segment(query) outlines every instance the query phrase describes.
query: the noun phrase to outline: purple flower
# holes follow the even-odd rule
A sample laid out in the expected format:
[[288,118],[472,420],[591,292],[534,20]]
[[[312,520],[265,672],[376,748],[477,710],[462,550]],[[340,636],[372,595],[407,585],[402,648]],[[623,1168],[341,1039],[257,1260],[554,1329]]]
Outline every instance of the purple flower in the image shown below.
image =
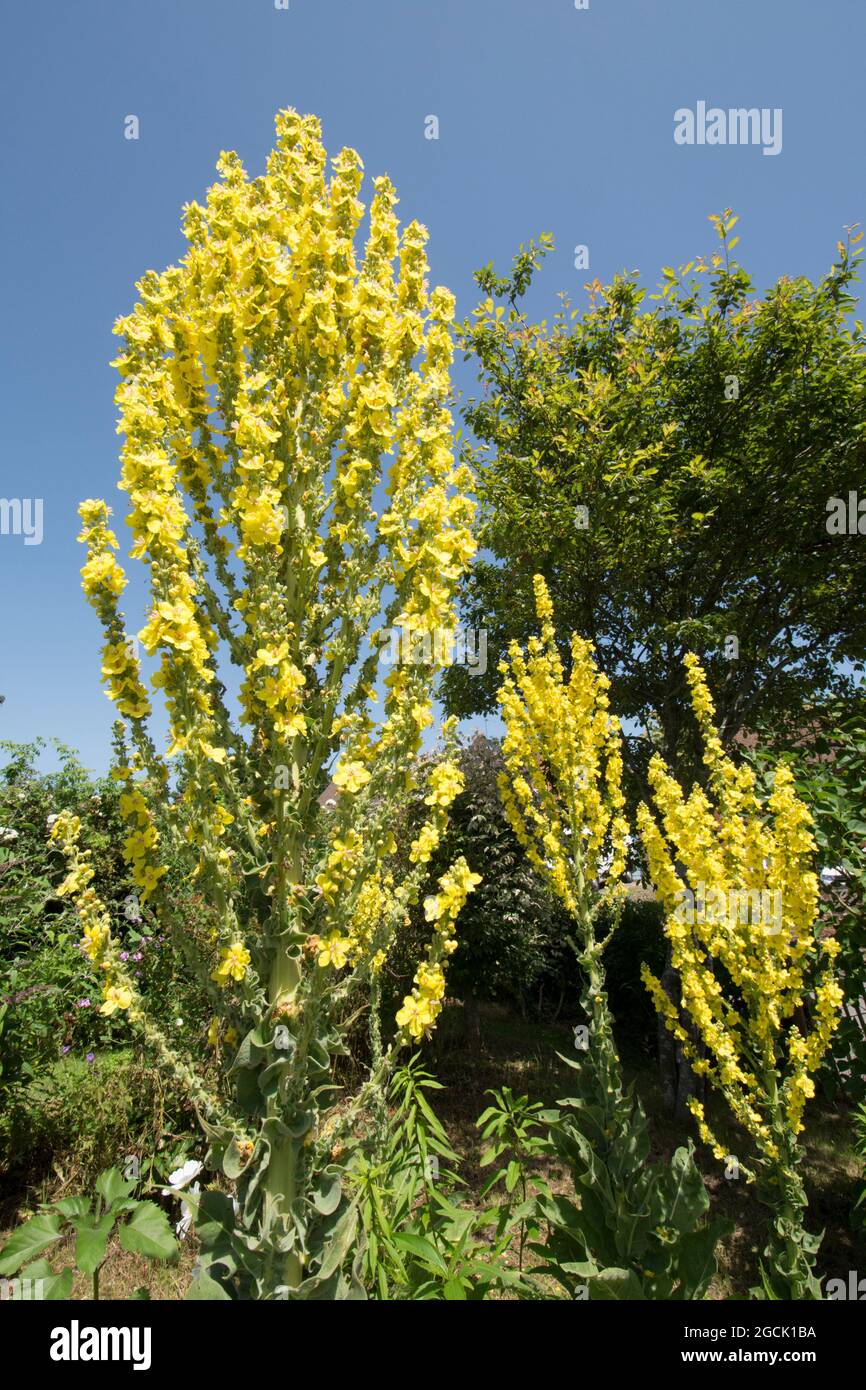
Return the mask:
[[119,956],[120,960],[126,962],[129,958],[129,953],[126,951],[122,951]]
[[89,1063],[93,1063],[95,1060],[95,1054],[92,1052],[88,1052],[86,1055],[86,1061]]
[[135,976],[135,978],[140,978],[142,974],[143,973],[139,970],[138,970],[134,972]]
[[133,961],[140,962],[142,958],[142,953],[139,951],[134,953],[132,957]]
[[62,1056],[70,1051],[70,1045],[64,1045],[61,1049]]
[[86,1008],[91,1007],[91,1000],[88,998],[84,998],[77,1001],[76,1007],[81,1008]]

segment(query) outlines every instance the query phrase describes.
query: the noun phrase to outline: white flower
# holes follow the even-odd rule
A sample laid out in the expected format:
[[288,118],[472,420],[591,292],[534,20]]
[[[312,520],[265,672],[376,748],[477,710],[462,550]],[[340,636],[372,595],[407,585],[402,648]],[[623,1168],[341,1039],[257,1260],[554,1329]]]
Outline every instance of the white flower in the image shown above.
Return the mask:
[[46,827],[50,830],[53,825],[59,818],[59,813],[55,813],[48,816],[46,820]]
[[18,840],[19,836],[18,832],[12,828],[0,827],[0,844],[13,844]]
[[183,1165],[169,1174],[168,1181],[170,1187],[162,1189],[162,1196],[176,1195],[190,1183],[202,1170],[203,1164],[197,1160],[189,1159]]
[[[175,1227],[176,1234],[180,1240],[185,1239],[189,1231],[192,1221],[193,1213],[192,1209],[188,1203],[181,1201],[181,1216]],[[200,1191],[200,1184],[194,1183],[189,1192],[194,1195],[198,1195]]]

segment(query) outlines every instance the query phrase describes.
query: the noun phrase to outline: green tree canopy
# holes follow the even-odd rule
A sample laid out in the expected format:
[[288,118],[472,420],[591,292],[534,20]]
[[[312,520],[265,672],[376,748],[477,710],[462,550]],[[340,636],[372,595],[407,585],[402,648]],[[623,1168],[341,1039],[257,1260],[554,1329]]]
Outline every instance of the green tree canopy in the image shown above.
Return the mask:
[[[733,258],[735,216],[713,217],[719,249],[676,270],[667,267],[648,308],[635,272],[590,285],[587,312],[573,311],[567,299],[550,323],[530,323],[521,302],[551,238],[521,249],[510,276],[499,277],[490,265],[475,275],[486,298],[463,328],[464,347],[477,361],[483,393],[465,411],[475,438],[485,551],[463,587],[463,621],[486,630],[492,654],[527,636],[533,573],[544,573],[563,624],[596,642],[600,664],[612,681],[612,706],[631,724],[630,761],[640,783],[650,742],[682,773],[698,768],[681,658],[688,649],[698,653],[711,679],[722,736],[729,744],[740,729],[790,714],[817,691],[850,692],[850,663],[862,661],[866,647],[866,540],[833,531],[832,501],[866,489],[866,362],[863,325],[851,320],[861,232],[838,244],[836,260],[822,280],[783,277],[760,299],[747,273]],[[464,715],[494,708],[498,676],[493,659],[484,678],[457,665],[447,673],[446,694],[451,711]]]

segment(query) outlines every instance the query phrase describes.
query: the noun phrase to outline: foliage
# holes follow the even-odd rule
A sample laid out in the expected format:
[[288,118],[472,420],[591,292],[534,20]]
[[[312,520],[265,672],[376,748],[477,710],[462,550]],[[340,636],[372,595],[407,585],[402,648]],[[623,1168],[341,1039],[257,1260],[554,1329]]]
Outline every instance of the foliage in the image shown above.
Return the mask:
[[[690,1300],[703,1298],[716,1269],[715,1247],[729,1227],[722,1220],[706,1220],[710,1201],[690,1145],[676,1149],[669,1163],[650,1159],[650,1140],[643,1108],[624,1087],[616,1063],[608,1068],[606,1087],[595,1084],[592,1069],[566,1058],[576,1073],[576,1095],[560,1102],[557,1109],[546,1112],[552,1144],[572,1176],[575,1198],[563,1195],[551,1196],[539,1206],[551,1229],[547,1242],[532,1247],[542,1260],[541,1268],[558,1280],[572,1298]],[[599,1033],[594,1044],[601,1050]]]
[[117,845],[119,830],[116,787],[107,779],[92,779],[69,748],[57,744],[60,766],[56,773],[39,773],[36,764],[45,742],[39,739],[29,744],[0,743],[7,759],[0,772],[0,820],[4,827],[0,855],[0,1087],[35,1076],[58,1057],[62,1049],[85,1052],[97,1045],[108,1043],[117,1031],[104,1020],[95,1021],[89,1007],[82,1004],[93,981],[78,949],[74,916],[56,894],[59,878],[55,864],[46,861],[44,850],[46,830],[62,810],[73,809],[81,816],[83,838],[93,858],[95,874],[108,901],[118,902],[124,891],[126,874]]
[[[133,556],[149,568],[150,602],[140,647],[159,662],[149,681],[166,702],[170,744],[164,757],[148,732],[152,693],[117,604],[126,582],[104,501],[82,503],[83,587],[103,626],[102,674],[123,726],[118,738],[124,854],[140,896],[170,935],[177,915],[173,872],[202,895],[210,939],[187,941],[214,1012],[209,1032],[231,1087],[208,1084],[195,1055],[199,1038],[167,1036],[125,964],[75,814],[63,814],[51,831],[69,870],[59,891],[76,902],[85,951],[103,980],[103,1014],[123,1013],[187,1089],[210,1142],[209,1162],[237,1185],[237,1209],[224,1193],[205,1191],[197,1204],[202,1269],[194,1297],[319,1298],[354,1294],[357,1282],[348,1266],[358,1221],[332,1152],[340,1135],[352,1136],[353,1114],[384,1081],[400,1046],[428,1035],[439,1014],[457,914],[478,880],[463,860],[449,865],[424,905],[431,933],[387,1045],[372,1025],[370,1078],[358,1096],[337,1103],[332,1064],[359,1009],[376,1021],[380,969],[424,877],[420,853],[436,847],[462,779],[450,751],[430,772],[415,868],[398,879],[391,819],[411,790],[445,635],[453,632],[455,587],[473,551],[468,469],[454,464],[450,410],[453,295],[426,285],[425,230],[414,222],[399,233],[390,181],[376,179],[365,252],[357,256],[362,161],[347,148],[327,165],[317,120],[287,110],[277,117],[277,141],[263,176],[249,180],[236,154],[223,154],[205,204],[185,208],[186,255],[178,266],[142,277],[136,309],[118,322],[123,489],[129,493]],[[374,719],[381,630],[398,628],[415,649],[384,681],[383,713]],[[318,805],[330,775],[341,793],[333,813]],[[228,1040],[240,1020],[238,1047]]]
[[[668,268],[648,310],[634,273],[591,284],[585,313],[566,302],[550,323],[531,323],[521,302],[548,242],[521,251],[510,278],[487,268],[475,276],[486,297],[463,329],[464,347],[478,365],[483,390],[466,411],[466,422],[478,441],[483,552],[465,581],[462,617],[467,628],[487,631],[490,649],[504,651],[512,636],[524,641],[532,626],[532,576],[540,569],[569,628],[592,640],[627,732],[625,756],[629,787],[645,796],[648,757],[659,750],[677,775],[690,780],[700,770],[700,754],[688,716],[682,659],[686,650],[699,654],[715,689],[720,732],[727,747],[741,729],[775,723],[821,691],[851,686],[842,658],[862,661],[866,650],[865,551],[858,535],[829,534],[828,506],[862,483],[866,388],[863,326],[850,323],[861,233],[838,245],[836,261],[818,282],[784,276],[759,299],[733,254],[735,216],[711,218],[719,235],[718,250],[677,270]],[[448,708],[461,715],[495,707],[496,679],[455,664],[445,678]]]
[[86,1186],[103,1167],[136,1159],[141,1172],[148,1171],[164,1149],[187,1138],[191,1146],[198,1138],[194,1113],[177,1085],[161,1077],[147,1062],[128,1049],[90,1054],[91,1059],[69,1055],[51,1064],[28,1084],[19,1083],[6,1089],[0,1121],[0,1168],[8,1186],[12,1175],[32,1184],[50,1174],[59,1176],[67,1190],[70,1183]]
[[[169,1260],[177,1253],[177,1245],[164,1212],[153,1202],[132,1197],[136,1183],[125,1179],[117,1168],[110,1168],[99,1174],[92,1197],[71,1196],[43,1207],[40,1213],[18,1227],[0,1252],[0,1274],[42,1281],[43,1298],[58,1300],[69,1299],[75,1270],[91,1278],[92,1298],[98,1301],[100,1276],[108,1255],[109,1242],[116,1235],[123,1250],[152,1259]],[[66,1236],[75,1236],[74,1265],[67,1265],[58,1273],[43,1256],[45,1252]],[[148,1290],[143,1286],[132,1297],[148,1299]]]
[[[861,1101],[856,1108],[854,1117],[857,1137],[857,1148],[864,1163],[864,1177],[866,1177],[866,1102]],[[866,1229],[866,1185],[864,1185],[855,1204],[852,1214],[852,1223],[861,1229]]]
[[66,865],[61,854],[45,855],[45,834],[65,811],[78,819],[80,849],[89,856],[95,891],[117,920],[118,952],[157,1021],[174,1030],[180,1017],[184,1027],[205,1037],[211,1013],[206,995],[187,966],[185,949],[190,938],[203,937],[204,906],[172,875],[172,891],[181,930],[171,938],[158,934],[154,917],[136,896],[120,846],[123,838],[118,781],[91,777],[72,750],[57,744],[60,766],[54,773],[41,773],[36,766],[43,742],[3,745],[8,759],[0,774],[0,821],[5,822],[7,840],[0,853],[0,1087],[39,1076],[60,1055],[82,1056],[130,1040],[124,1013],[102,1014],[91,968],[81,950],[76,915],[60,891]]
[[480,1159],[482,1169],[496,1162],[500,1165],[487,1179],[482,1189],[482,1198],[487,1198],[494,1189],[501,1188],[498,1225],[500,1232],[517,1225],[518,1268],[522,1273],[527,1238],[537,1239],[539,1234],[537,1224],[538,1198],[550,1200],[550,1190],[546,1180],[530,1168],[532,1164],[553,1152],[551,1143],[544,1131],[542,1107],[539,1103],[530,1103],[527,1094],[516,1098],[509,1087],[487,1090],[493,1101],[476,1120],[485,1146]]
[[118,846],[121,828],[117,785],[106,778],[93,779],[72,750],[56,742],[55,747],[61,765],[55,773],[40,773],[36,763],[46,744],[40,739],[24,745],[1,741],[0,747],[7,760],[0,769],[0,924],[0,961],[7,964],[30,952],[36,944],[56,945],[59,932],[72,930],[74,919],[56,893],[57,877],[44,852],[46,829],[63,809],[72,811],[82,819],[83,844],[93,856],[94,870],[102,897],[119,906],[128,892],[128,878]]
[[[672,998],[648,968],[644,976],[659,1011],[697,1073],[705,1076],[749,1135],[757,1153],[754,1172],[739,1164],[773,1212],[772,1228],[762,1267],[762,1291],[772,1298],[820,1298],[820,1288],[811,1269],[818,1242],[803,1230],[806,1196],[797,1171],[803,1108],[815,1091],[814,1077],[838,1022],[843,996],[832,967],[839,943],[821,938],[817,926],[818,880],[812,868],[815,845],[809,811],[795,796],[790,768],[780,765],[765,806],[757,798],[754,772],[746,765],[738,767],[725,755],[714,722],[714,703],[697,657],[687,653],[686,667],[695,715],[702,734],[710,791],[696,784],[687,798],[662,762],[654,758],[649,773],[662,830],[644,804],[637,814],[653,881],[666,909],[665,930],[679,977],[680,998]],[[696,1096],[689,1102],[702,1138],[722,1162],[728,1153],[707,1126],[702,1102]],[[814,1023],[808,1028],[801,1009],[808,992],[815,992]]]
[[657,1037],[657,1014],[643,982],[642,968],[645,963],[657,974],[665,968],[665,939],[661,929],[663,916],[661,905],[653,898],[629,898],[617,906],[618,921],[614,932],[611,909],[599,913],[598,931],[607,941],[604,953],[606,991],[618,1038],[633,1049],[652,1050]]
[[[459,1206],[454,1197],[461,1184],[454,1170],[459,1160],[426,1095],[442,1088],[423,1068],[417,1055],[395,1073],[391,1087],[391,1111],[384,1119],[379,1141],[369,1154],[357,1150],[350,1177],[356,1191],[363,1235],[361,1277],[373,1296],[383,1299],[410,1299],[458,1301],[485,1299],[493,1289],[516,1288],[521,1283],[502,1261],[511,1238],[510,1222],[499,1221],[499,1214]],[[499,1228],[493,1241],[484,1233],[495,1215]]]

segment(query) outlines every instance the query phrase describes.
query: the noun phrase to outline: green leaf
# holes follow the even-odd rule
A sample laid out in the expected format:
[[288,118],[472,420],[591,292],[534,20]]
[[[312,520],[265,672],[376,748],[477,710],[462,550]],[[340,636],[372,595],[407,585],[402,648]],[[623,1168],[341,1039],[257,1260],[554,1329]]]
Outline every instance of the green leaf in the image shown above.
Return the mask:
[[146,1201],[140,1203],[129,1221],[121,1226],[119,1235],[121,1246],[127,1251],[158,1259],[169,1259],[176,1253],[178,1246],[164,1212],[152,1202]]
[[91,1211],[91,1202],[83,1196],[71,1196],[62,1199],[55,1203],[55,1210],[70,1219],[82,1217]]
[[448,1268],[435,1246],[428,1240],[423,1237],[412,1234],[401,1234],[395,1237],[395,1244],[413,1254],[430,1268],[445,1276],[449,1274]]
[[608,1268],[586,1280],[589,1287],[590,1300],[643,1300],[644,1296],[640,1282],[634,1271],[617,1268]]
[[106,1212],[98,1221],[82,1219],[77,1222],[76,1255],[76,1264],[82,1273],[92,1275],[102,1263],[105,1257],[108,1241],[114,1226],[115,1220],[113,1212]]
[[186,1292],[185,1299],[192,1301],[231,1301],[229,1294],[221,1284],[201,1269],[193,1278]]
[[135,1183],[125,1179],[117,1168],[112,1168],[102,1172],[96,1180],[96,1191],[104,1198],[106,1205],[110,1208],[116,1203],[130,1196],[135,1187]]
[[717,1269],[716,1246],[720,1238],[732,1230],[730,1223],[718,1219],[704,1227],[680,1236],[676,1249],[676,1266],[671,1272],[681,1282],[683,1298],[691,1301],[702,1299]]
[[19,1278],[41,1281],[40,1295],[43,1301],[64,1301],[70,1298],[73,1281],[73,1269],[69,1266],[56,1275],[47,1260],[37,1260],[20,1271]]
[[45,1213],[33,1217],[14,1232],[0,1253],[0,1276],[14,1275],[22,1264],[37,1257],[49,1246],[62,1236],[60,1215],[53,1213]]
[[329,1170],[323,1173],[317,1188],[312,1195],[313,1204],[322,1215],[330,1216],[337,1210],[342,1196],[342,1189],[341,1176],[338,1170]]

